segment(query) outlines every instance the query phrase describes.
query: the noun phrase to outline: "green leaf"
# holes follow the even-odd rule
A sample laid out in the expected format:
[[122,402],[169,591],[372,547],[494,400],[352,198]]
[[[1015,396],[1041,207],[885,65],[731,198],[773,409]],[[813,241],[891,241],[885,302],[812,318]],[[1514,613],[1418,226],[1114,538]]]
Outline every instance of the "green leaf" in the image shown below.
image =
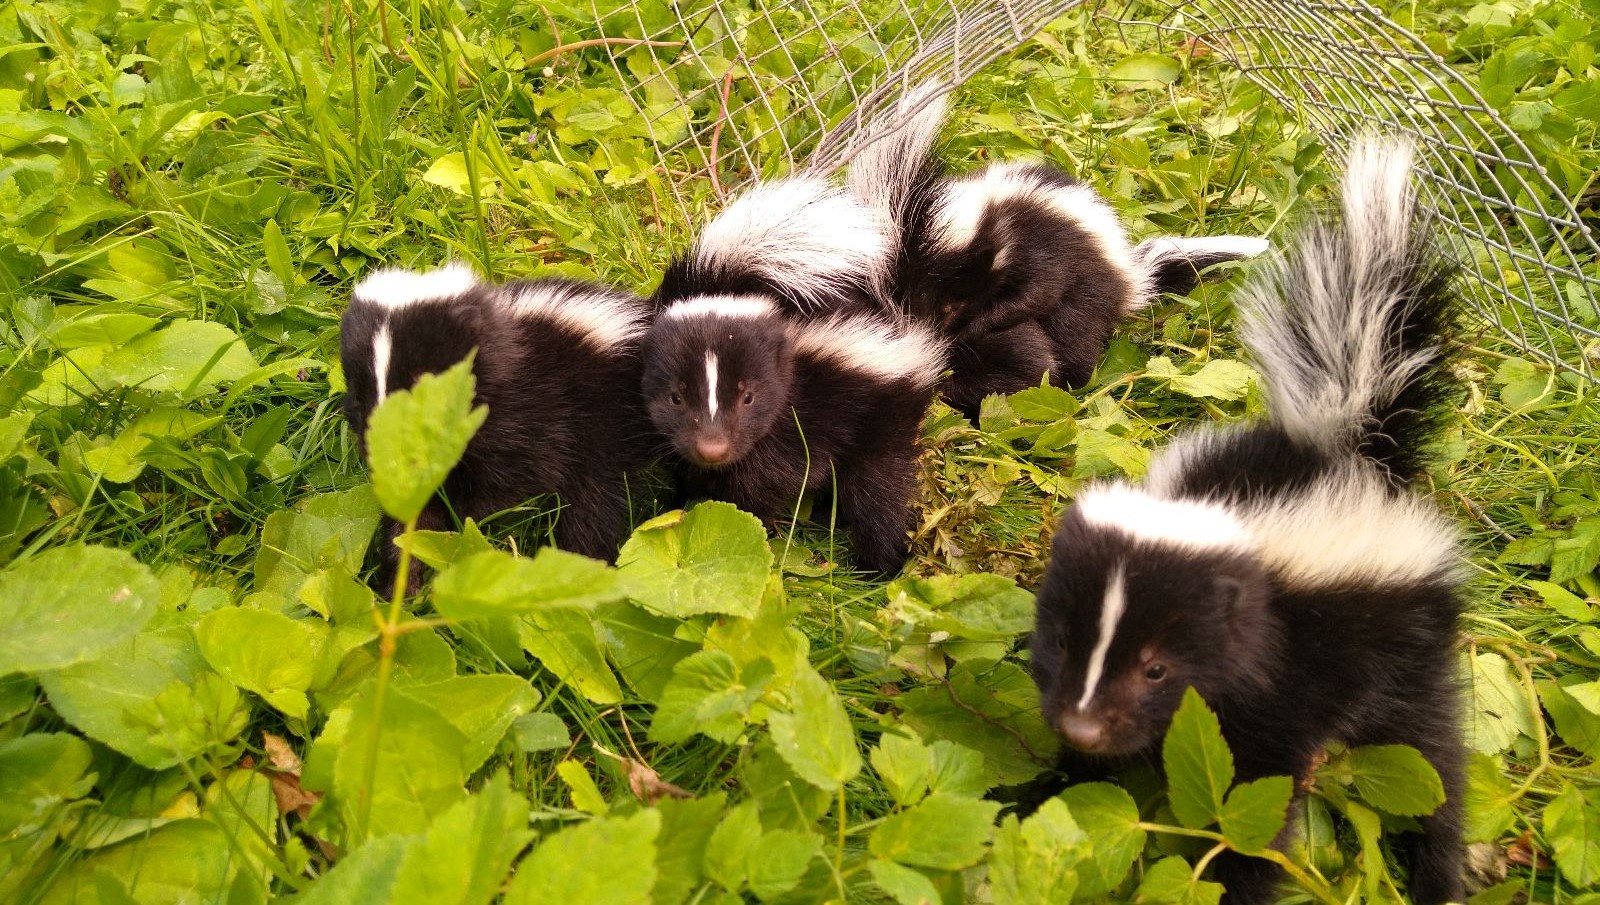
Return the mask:
[[1521,735],[1534,735],[1536,731],[1536,717],[1518,674],[1503,656],[1485,651],[1477,655],[1472,662],[1474,708],[1473,747],[1481,753],[1496,754],[1506,749]]
[[262,242],[263,246],[263,254],[271,271],[285,287],[291,287],[295,284],[296,270],[291,252],[276,219],[268,219],[263,228]]
[[[1556,731],[1563,741],[1590,757],[1600,756],[1600,718],[1572,698],[1563,685],[1557,682],[1545,681],[1537,685],[1540,698],[1554,723]],[[1563,681],[1571,682],[1575,679],[1581,681],[1581,677],[1571,676]]]
[[485,763],[516,720],[530,713],[541,701],[540,693],[523,678],[509,675],[470,675],[454,677],[437,683],[406,686],[405,693],[429,706],[450,721],[468,740],[460,753],[463,772],[469,775]]
[[295,905],[389,905],[402,860],[415,845],[415,837],[381,836],[370,839],[338,861],[330,871],[311,884],[305,893],[295,900]]
[[[461,752],[468,742],[465,736],[433,708],[404,693],[391,689],[385,698],[381,714],[375,709],[375,695],[370,692],[357,701],[334,766],[332,791],[348,825],[367,836],[423,832],[435,817],[466,797]],[[363,824],[361,820],[363,789],[368,789],[370,819]],[[376,761],[368,788],[368,761],[375,751]]]
[[925,579],[911,578],[894,581],[887,589],[888,611],[898,619],[929,630],[947,632],[954,637],[973,640],[997,640],[1010,641],[1032,629],[1034,616],[1034,599],[1032,594],[1022,589],[1009,577],[985,573],[970,573],[959,575],[940,575]]
[[268,516],[262,529],[260,547],[254,564],[255,590],[289,599],[295,598],[308,577],[320,570],[335,568],[350,576],[361,573],[365,553],[380,519],[380,510],[370,485],[362,485],[348,491],[310,495],[294,510],[278,511]]
[[1163,742],[1163,759],[1169,783],[1169,801],[1175,815],[1185,827],[1203,828],[1217,821],[1221,813],[1224,794],[1232,783],[1235,774],[1232,756],[1222,736],[1217,718],[1193,688],[1188,688]]
[[733,743],[744,729],[750,708],[764,693],[774,674],[772,663],[762,659],[740,671],[731,656],[720,650],[705,650],[679,661],[673,670],[673,675],[662,695],[649,729],[651,740],[674,745],[686,741],[696,732],[725,743]]
[[762,901],[768,901],[790,891],[800,882],[813,858],[821,854],[821,839],[814,832],[780,829],[763,833],[758,847],[759,857],[750,859],[748,866],[748,883],[751,891]]
[[1466,818],[1465,838],[1469,842],[1495,843],[1513,826],[1517,817],[1516,804],[1520,797],[1506,776],[1505,765],[1501,759],[1473,752],[1468,765],[1464,810]]
[[84,662],[137,633],[156,611],[161,588],[148,569],[124,551],[95,546],[55,547],[0,572],[0,655],[0,674],[54,670]]
[[995,838],[989,869],[990,886],[995,905],[1032,905],[1036,903],[1064,903],[1071,902],[1079,884],[1077,865],[1089,855],[1089,839],[1078,826],[1065,802],[1057,798],[1048,800],[1031,816],[1019,823],[1015,816],[1009,815],[1003,820]]
[[21,447],[26,438],[28,429],[33,417],[31,413],[17,412],[0,418],[0,465],[10,459]]
[[1177,80],[1181,72],[1180,64],[1171,57],[1157,54],[1139,53],[1124,57],[1110,69],[1109,78],[1119,81],[1138,82],[1153,82],[1163,84],[1169,84]]
[[434,606],[443,617],[462,620],[483,619],[524,613],[537,609],[556,607],[592,608],[624,597],[616,571],[603,562],[545,546],[530,559],[495,550],[473,554],[448,566],[434,581]]
[[1145,845],[1145,831],[1141,828],[1138,807],[1127,791],[1115,785],[1097,782],[1069,786],[1059,797],[1067,806],[1078,826],[1090,837],[1090,858],[1079,864],[1080,899],[1092,901],[1108,896],[1121,882]]
[[84,776],[91,763],[90,747],[80,739],[63,733],[34,733],[0,743],[0,789],[7,790],[0,798],[0,837],[24,834],[42,827],[63,803],[82,797],[90,791],[94,778]]
[[936,793],[915,806],[886,818],[874,829],[869,839],[869,850],[877,857],[915,866],[947,870],[958,870],[973,865],[982,859],[1000,803]]
[[1224,890],[1222,884],[1194,879],[1192,868],[1182,857],[1170,856],[1157,861],[1146,871],[1132,902],[1140,905],[1218,905]]
[[1555,861],[1562,874],[1577,888],[1589,889],[1600,883],[1600,790],[1592,789],[1583,790],[1567,783],[1560,793],[1546,806],[1543,817],[1544,834],[1553,848]]
[[997,663],[976,660],[961,662],[951,669],[947,684],[918,687],[899,698],[903,721],[925,738],[948,740],[982,754],[985,786],[1019,784],[1035,777],[1050,765],[1042,760],[1053,756],[1059,741],[1040,715],[1037,685],[1023,668],[1010,661]]
[[800,777],[822,789],[832,790],[858,775],[862,765],[854,732],[842,702],[828,681],[812,669],[796,673],[792,686],[788,690],[789,712],[773,712],[768,722],[777,751]]
[[474,389],[473,360],[471,356],[442,373],[423,375],[411,389],[394,391],[376,407],[369,418],[366,439],[374,491],[385,511],[399,522],[410,523],[422,511],[466,450],[467,445],[487,417],[487,407],[472,405]]
[[868,870],[875,883],[901,905],[941,905],[943,900],[931,880],[921,872],[888,860],[874,859],[868,863]]
[[726,794],[716,793],[705,798],[691,799],[664,798],[656,807],[661,816],[661,826],[657,842],[657,858],[658,876],[653,892],[653,905],[681,905],[701,883],[704,877],[703,865],[712,835],[719,823],[726,803]]
[[570,733],[564,721],[556,714],[545,712],[523,714],[512,723],[512,735],[519,750],[529,753],[567,748],[571,743]]
[[1402,745],[1360,746],[1349,752],[1345,765],[1357,791],[1365,802],[1381,811],[1402,816],[1420,816],[1431,814],[1445,799],[1442,781],[1430,763],[1414,748]]
[[[116,905],[131,903],[208,903],[229,901],[228,890],[239,864],[223,828],[208,820],[186,818],[157,828],[146,835],[98,850],[72,862],[70,867],[58,874],[39,902],[43,905],[89,905],[94,902]],[[118,897],[109,899],[102,892],[106,883],[116,884]]]
[[626,817],[598,818],[563,830],[543,841],[519,867],[506,896],[506,905],[543,905],[547,903],[583,903],[587,905],[649,905],[656,876],[656,841],[662,819],[657,811],[646,809]]
[[585,767],[576,760],[563,760],[557,767],[557,773],[568,788],[574,809],[597,816],[604,816],[609,810],[609,805]]
[[521,640],[524,648],[561,679],[571,684],[590,701],[599,704],[613,704],[622,700],[622,693],[615,676],[605,661],[589,615],[576,609],[554,609],[534,612],[528,616],[521,627]]
[[1220,814],[1220,828],[1227,841],[1235,849],[1250,855],[1264,851],[1282,829],[1287,821],[1288,808],[1294,792],[1294,780],[1286,776],[1272,776],[1237,785],[1229,794]]
[[512,791],[504,775],[496,775],[477,794],[447,809],[433,822],[422,839],[410,844],[397,872],[391,905],[488,905],[496,898],[517,854],[533,835],[528,829],[529,806],[520,793]]
[[1207,361],[1198,371],[1192,374],[1181,374],[1170,377],[1170,385],[1173,389],[1190,396],[1202,398],[1212,398],[1227,401],[1242,399],[1248,392],[1251,383],[1259,380],[1259,375],[1253,369],[1239,361],[1223,359]]
[[259,695],[275,708],[296,719],[305,719],[310,702],[306,696],[314,678],[315,654],[326,632],[326,626],[297,621],[277,613],[238,607],[231,607],[210,613],[196,626],[195,633],[202,653],[217,672],[232,683]]
[[1557,584],[1550,582],[1534,580],[1527,580],[1525,585],[1539,594],[1544,603],[1565,618],[1577,622],[1587,623],[1596,620],[1596,609],[1581,598]]
[[1017,416],[1033,421],[1052,422],[1072,417],[1079,409],[1078,400],[1064,389],[1052,386],[1040,386],[1025,389],[1009,395],[1008,402]]
[[97,375],[102,382],[122,386],[135,386],[152,392],[175,392],[191,399],[215,387],[238,380],[257,368],[257,362],[237,334],[222,324],[209,321],[178,320],[163,329],[138,336],[130,342],[109,352],[100,363]]
[[745,802],[727,813],[711,834],[704,855],[704,871],[707,876],[730,892],[736,892],[744,886],[748,874],[750,857],[756,850],[761,834],[761,827],[758,808],[754,802]]
[[684,513],[670,513],[642,524],[619,552],[618,564],[629,593],[637,602],[658,613],[681,618],[709,612],[753,618],[760,606],[774,559],[759,520],[726,502],[705,502]]
[[934,771],[933,751],[917,738],[885,732],[869,756],[871,764],[890,792],[896,803],[905,806],[913,805],[927,795]]

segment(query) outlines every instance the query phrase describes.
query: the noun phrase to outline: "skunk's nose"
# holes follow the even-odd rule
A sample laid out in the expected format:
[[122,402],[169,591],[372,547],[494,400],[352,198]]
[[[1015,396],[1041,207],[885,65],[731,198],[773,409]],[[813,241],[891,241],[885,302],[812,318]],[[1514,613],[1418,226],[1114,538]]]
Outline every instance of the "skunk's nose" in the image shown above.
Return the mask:
[[706,464],[719,464],[726,460],[730,451],[730,443],[726,437],[700,437],[695,442],[695,450],[698,457]]
[[1058,728],[1065,740],[1075,748],[1087,752],[1095,752],[1104,746],[1107,740],[1107,727],[1103,721],[1086,715],[1065,713],[1058,720]]

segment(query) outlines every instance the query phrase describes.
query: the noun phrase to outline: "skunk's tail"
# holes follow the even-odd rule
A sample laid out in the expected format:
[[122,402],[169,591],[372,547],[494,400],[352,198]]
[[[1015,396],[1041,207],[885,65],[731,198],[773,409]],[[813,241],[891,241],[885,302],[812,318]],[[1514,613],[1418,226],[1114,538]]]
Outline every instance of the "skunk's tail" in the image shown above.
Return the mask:
[[1339,455],[1354,455],[1372,460],[1401,484],[1414,480],[1424,467],[1424,446],[1437,435],[1448,415],[1453,387],[1448,372],[1449,347],[1459,308],[1453,269],[1432,243],[1410,179],[1414,153],[1408,142],[1368,137],[1352,146],[1341,188],[1341,216],[1303,228],[1284,253],[1257,270],[1243,292],[1244,341],[1252,351],[1269,389],[1274,420],[1295,439]]
[[906,223],[908,204],[939,180],[942,173],[938,155],[938,141],[947,111],[947,99],[937,83],[926,83],[913,89],[902,98],[896,110],[864,135],[864,145],[850,163],[846,179],[847,189],[874,209],[888,214],[897,225]]

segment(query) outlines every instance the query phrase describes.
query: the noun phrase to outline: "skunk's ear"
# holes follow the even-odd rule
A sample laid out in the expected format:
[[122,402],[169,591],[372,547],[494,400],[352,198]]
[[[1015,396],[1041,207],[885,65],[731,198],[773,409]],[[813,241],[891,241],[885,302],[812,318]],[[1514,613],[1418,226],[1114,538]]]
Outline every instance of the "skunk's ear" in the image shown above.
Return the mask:
[[1264,238],[1244,236],[1223,235],[1206,237],[1156,237],[1140,243],[1135,250],[1135,258],[1144,268],[1150,279],[1149,286],[1153,295],[1163,293],[1188,294],[1203,280],[1203,271],[1214,264],[1251,258],[1266,251],[1270,245]]

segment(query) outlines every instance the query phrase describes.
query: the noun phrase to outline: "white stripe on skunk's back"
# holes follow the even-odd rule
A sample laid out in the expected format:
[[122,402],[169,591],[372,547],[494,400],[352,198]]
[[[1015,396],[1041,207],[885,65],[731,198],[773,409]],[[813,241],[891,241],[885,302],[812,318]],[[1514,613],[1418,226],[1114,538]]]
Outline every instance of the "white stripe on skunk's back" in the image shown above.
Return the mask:
[[643,300],[609,287],[557,280],[533,281],[505,286],[503,301],[515,317],[547,320],[577,334],[585,341],[604,352],[636,341],[648,327],[649,314]]
[[1206,501],[1162,498],[1144,489],[1119,482],[1097,485],[1086,490],[1074,502],[1087,524],[1116,530],[1137,542],[1204,550],[1250,552],[1255,546],[1255,541],[1246,527],[1227,506]]
[[872,316],[834,316],[826,320],[793,324],[789,327],[797,355],[829,360],[845,368],[888,380],[904,379],[922,387],[932,387],[946,368],[946,346],[937,334],[917,323],[892,323]]
[[770,299],[762,296],[707,295],[703,296],[694,296],[673,302],[659,313],[658,317],[664,319],[686,319],[700,317],[755,318],[778,315],[778,310]]
[[422,302],[447,301],[467,292],[481,283],[479,276],[468,264],[451,263],[439,268],[425,271],[415,271],[402,268],[387,268],[369,274],[356,285],[352,293],[354,300],[388,308],[397,308]]

